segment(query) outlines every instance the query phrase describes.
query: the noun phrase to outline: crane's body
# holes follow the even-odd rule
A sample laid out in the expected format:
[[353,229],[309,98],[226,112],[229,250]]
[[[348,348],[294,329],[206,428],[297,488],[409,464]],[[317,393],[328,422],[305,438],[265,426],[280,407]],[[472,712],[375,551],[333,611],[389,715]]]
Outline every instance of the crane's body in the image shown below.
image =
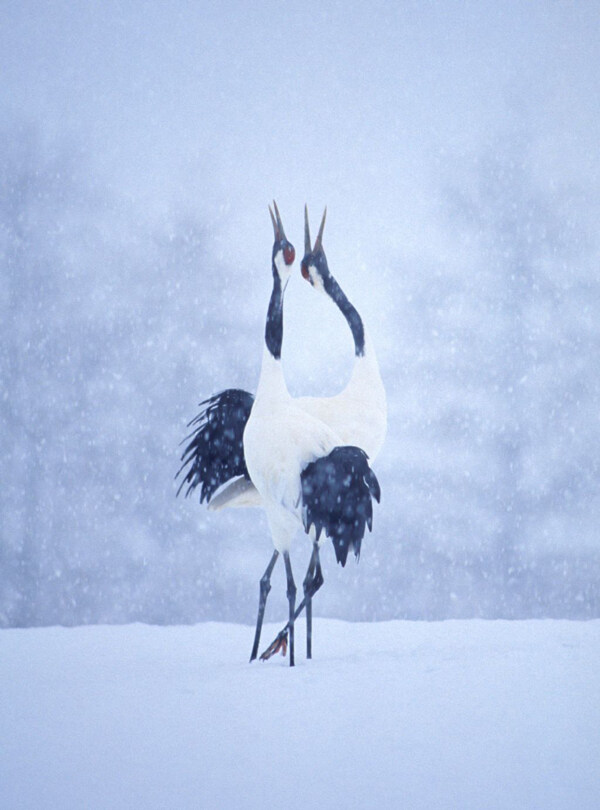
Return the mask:
[[301,474],[308,464],[328,454],[336,447],[344,444],[328,425],[306,411],[290,396],[284,379],[280,361],[276,360],[265,350],[260,379],[253,408],[244,433],[244,451],[250,477],[261,498],[261,502],[266,512],[276,549],[281,552],[289,550],[294,535],[303,522],[301,503]]
[[[300,397],[293,400],[295,406],[326,425],[332,430],[341,444],[357,446],[365,451],[372,463],[383,446],[387,430],[387,399],[373,343],[361,317],[329,270],[322,246],[322,237],[325,220],[324,214],[320,230],[313,250],[311,247],[307,212],[305,208],[305,256],[302,263],[304,277],[317,290],[326,295],[338,308],[347,321],[354,340],[355,361],[350,379],[345,387],[339,394],[328,397]],[[246,480],[233,482],[222,490],[213,500],[209,508],[215,510],[227,507],[234,508],[263,505],[261,496],[251,482]]]
[[[362,448],[372,462],[378,455],[384,442],[387,429],[387,411],[386,396],[373,345],[365,331],[365,354],[356,358],[349,382],[339,394],[328,397],[301,397],[289,400],[298,409],[328,426],[342,445],[353,445]],[[226,508],[262,507],[262,498],[250,479],[238,478],[219,491],[209,504],[209,509],[215,511]]]

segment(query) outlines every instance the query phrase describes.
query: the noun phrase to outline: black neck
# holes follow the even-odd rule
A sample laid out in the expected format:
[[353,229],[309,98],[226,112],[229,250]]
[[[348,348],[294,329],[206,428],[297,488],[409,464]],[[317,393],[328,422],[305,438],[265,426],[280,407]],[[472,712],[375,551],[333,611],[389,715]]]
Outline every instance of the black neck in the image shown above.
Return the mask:
[[276,360],[281,359],[281,351],[283,335],[283,292],[280,277],[274,268],[274,277],[272,294],[270,299],[267,316],[265,332],[265,340],[267,348]]
[[330,273],[324,280],[324,284],[326,291],[338,307],[346,319],[353,336],[355,347],[355,354],[358,358],[364,356],[365,350],[365,339],[363,323],[361,318],[356,308],[352,305],[339,285]]

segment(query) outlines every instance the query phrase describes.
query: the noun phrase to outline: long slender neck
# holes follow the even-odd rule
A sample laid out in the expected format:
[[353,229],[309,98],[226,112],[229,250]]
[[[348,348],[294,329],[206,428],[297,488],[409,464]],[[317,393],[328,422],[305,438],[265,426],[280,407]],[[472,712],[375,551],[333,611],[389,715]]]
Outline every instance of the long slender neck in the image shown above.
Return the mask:
[[355,356],[362,357],[365,353],[365,334],[362,320],[356,308],[352,305],[339,285],[333,276],[330,273],[324,280],[324,286],[327,293],[336,304],[346,319],[353,336],[355,347]]
[[279,275],[274,267],[274,275],[273,288],[268,309],[265,330],[265,343],[260,376],[256,392],[255,408],[260,403],[265,404],[268,409],[272,409],[274,401],[280,401],[289,397],[281,362],[281,352],[283,336],[283,302],[284,292]]
[[283,335],[283,291],[280,278],[274,267],[274,274],[273,288],[268,308],[265,332],[265,341],[267,348],[274,359],[280,360]]

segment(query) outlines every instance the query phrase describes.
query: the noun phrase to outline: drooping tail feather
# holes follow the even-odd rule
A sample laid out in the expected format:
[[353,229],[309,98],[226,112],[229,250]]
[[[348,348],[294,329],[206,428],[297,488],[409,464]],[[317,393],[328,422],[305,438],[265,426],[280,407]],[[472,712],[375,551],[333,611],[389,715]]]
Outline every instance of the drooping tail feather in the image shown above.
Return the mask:
[[301,474],[303,522],[307,533],[314,524],[317,541],[322,531],[332,539],[337,561],[345,566],[350,547],[358,559],[365,527],[372,529],[372,498],[380,501],[380,487],[374,472],[369,468],[367,454],[357,446],[337,447],[327,456],[318,459],[308,465]]
[[228,389],[202,402],[203,410],[188,424],[196,429],[182,441],[190,440],[181,457],[183,463],[176,476],[186,471],[176,494],[177,496],[186,484],[185,498],[197,487],[201,484],[200,497],[201,504],[206,498],[207,504],[216,490],[225,483],[239,476],[249,479],[243,448],[243,433],[255,398],[247,392],[239,389]]

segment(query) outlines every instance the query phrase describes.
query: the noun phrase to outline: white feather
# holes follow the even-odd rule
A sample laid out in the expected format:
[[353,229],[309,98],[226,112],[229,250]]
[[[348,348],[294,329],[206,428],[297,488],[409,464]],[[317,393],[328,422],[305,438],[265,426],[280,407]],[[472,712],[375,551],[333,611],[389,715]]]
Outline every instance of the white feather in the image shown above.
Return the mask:
[[267,514],[275,548],[279,551],[289,550],[295,531],[302,522],[300,505],[301,495],[301,473],[309,463],[327,454],[342,443],[340,437],[323,422],[299,406],[287,391],[280,362],[275,360],[265,349],[260,379],[254,404],[244,432],[244,453],[250,477],[257,490]]
[[372,462],[378,454],[384,442],[387,429],[387,400],[374,349],[368,336],[365,331],[365,355],[356,359],[350,381],[340,394],[328,398],[303,397],[296,400],[297,405],[329,426],[339,437],[342,444],[357,446],[364,450]]
[[241,477],[231,482],[221,489],[217,495],[213,497],[208,506],[209,511],[218,511],[224,508],[237,508],[262,507],[262,500],[258,492],[251,481],[245,478]]
[[[345,388],[337,395],[330,397],[303,397],[292,400],[282,379],[265,377],[265,395],[271,396],[271,391],[278,396],[284,394],[289,401],[288,408],[293,406],[329,428],[337,438],[337,444],[357,446],[366,452],[371,462],[376,458],[384,442],[387,430],[387,400],[373,344],[365,328],[365,354],[356,358],[351,377]],[[219,502],[217,508],[251,506],[259,506],[264,502],[258,490],[250,496],[253,485],[248,481],[244,499]],[[267,413],[264,425],[264,437],[270,441],[270,431],[274,429],[272,420]],[[264,361],[276,363],[267,352]],[[288,427],[287,423],[280,426],[284,436]]]

